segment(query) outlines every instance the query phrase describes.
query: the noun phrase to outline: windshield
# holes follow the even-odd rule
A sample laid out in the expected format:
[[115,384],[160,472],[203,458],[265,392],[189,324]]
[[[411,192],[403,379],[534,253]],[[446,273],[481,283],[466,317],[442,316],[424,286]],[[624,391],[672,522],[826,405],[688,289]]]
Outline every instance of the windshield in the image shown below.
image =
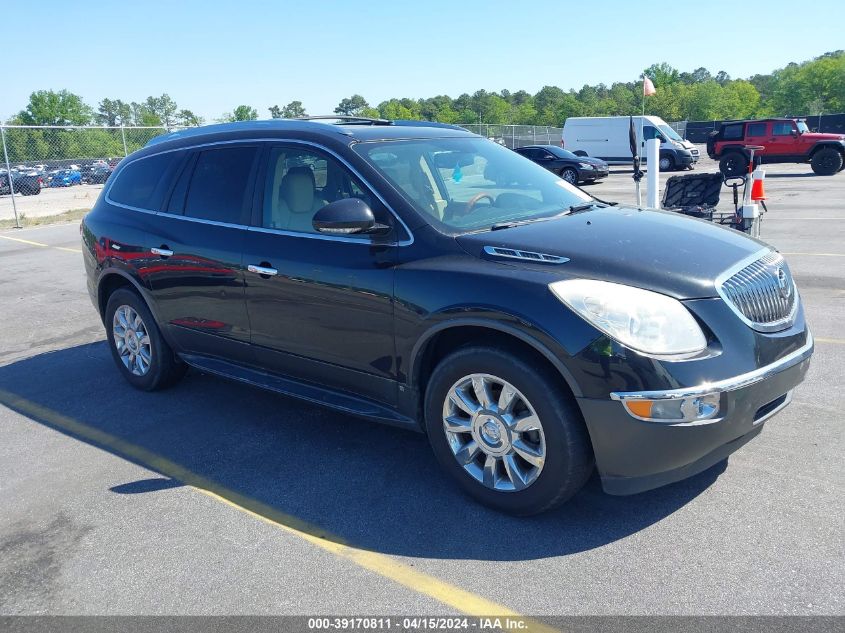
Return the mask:
[[683,140],[675,131],[675,130],[666,124],[663,124],[658,126],[661,132],[666,136],[672,140],[680,142]]
[[800,134],[801,133],[802,134],[808,132],[809,130],[808,126],[806,125],[805,121],[799,120],[800,121],[796,121],[797,128]]
[[417,210],[423,216],[433,224],[449,232],[464,232],[482,229],[491,229],[492,225],[535,220],[554,216],[569,210],[570,206],[587,202],[592,198],[550,172],[510,150],[486,139],[478,138],[451,138],[358,143],[353,148],[392,183]]
[[567,150],[557,147],[553,146],[549,146],[545,148],[550,152],[558,157],[573,160],[579,160],[579,157]]

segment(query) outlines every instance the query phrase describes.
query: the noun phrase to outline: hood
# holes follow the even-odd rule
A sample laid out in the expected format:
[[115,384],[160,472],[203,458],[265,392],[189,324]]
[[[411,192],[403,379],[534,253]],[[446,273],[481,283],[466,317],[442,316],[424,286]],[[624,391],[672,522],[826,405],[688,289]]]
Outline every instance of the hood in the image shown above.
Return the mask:
[[609,165],[603,160],[595,158],[589,157],[582,157],[578,157],[579,162],[581,162],[599,167],[605,167]]
[[[606,207],[500,230],[459,236],[456,241],[471,255],[512,265],[547,271],[559,278],[589,278],[620,283],[655,291],[680,299],[716,297],[715,279],[726,270],[748,256],[768,247],[763,243],[736,231],[671,212],[628,208]],[[568,262],[561,264],[545,264],[499,257],[485,253],[484,246],[508,248],[569,258]]]
[[806,132],[800,135],[800,138],[806,141],[841,141],[845,140],[845,135],[832,133]]

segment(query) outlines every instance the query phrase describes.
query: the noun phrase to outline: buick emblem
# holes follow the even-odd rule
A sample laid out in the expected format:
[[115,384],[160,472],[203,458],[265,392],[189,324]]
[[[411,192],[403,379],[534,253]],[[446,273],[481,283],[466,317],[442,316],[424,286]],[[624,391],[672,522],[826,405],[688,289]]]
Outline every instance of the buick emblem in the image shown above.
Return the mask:
[[776,268],[776,275],[780,294],[784,299],[788,299],[791,295],[792,289],[786,271],[781,267]]

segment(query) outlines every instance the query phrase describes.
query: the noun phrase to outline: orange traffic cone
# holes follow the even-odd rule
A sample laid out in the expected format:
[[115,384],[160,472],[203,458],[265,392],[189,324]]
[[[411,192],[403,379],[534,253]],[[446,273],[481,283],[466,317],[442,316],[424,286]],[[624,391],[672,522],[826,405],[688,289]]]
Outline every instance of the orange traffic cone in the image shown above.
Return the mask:
[[752,180],[751,201],[761,201],[767,199],[764,189],[764,184],[765,172],[758,169],[752,173]]

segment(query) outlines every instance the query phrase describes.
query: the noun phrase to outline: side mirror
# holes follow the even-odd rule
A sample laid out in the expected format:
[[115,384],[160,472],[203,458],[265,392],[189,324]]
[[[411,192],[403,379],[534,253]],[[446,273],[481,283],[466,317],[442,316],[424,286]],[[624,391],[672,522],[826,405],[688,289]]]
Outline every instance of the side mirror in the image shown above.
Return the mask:
[[540,157],[540,160],[546,161],[550,161],[554,159],[554,157],[550,155],[546,154]]
[[797,137],[798,135],[798,131],[794,129],[791,131],[791,135],[794,137]]
[[377,223],[372,211],[364,201],[357,198],[345,198],[333,202],[321,208],[314,216],[312,222],[314,228],[317,232],[332,235],[344,235],[368,233],[380,233],[390,228]]

